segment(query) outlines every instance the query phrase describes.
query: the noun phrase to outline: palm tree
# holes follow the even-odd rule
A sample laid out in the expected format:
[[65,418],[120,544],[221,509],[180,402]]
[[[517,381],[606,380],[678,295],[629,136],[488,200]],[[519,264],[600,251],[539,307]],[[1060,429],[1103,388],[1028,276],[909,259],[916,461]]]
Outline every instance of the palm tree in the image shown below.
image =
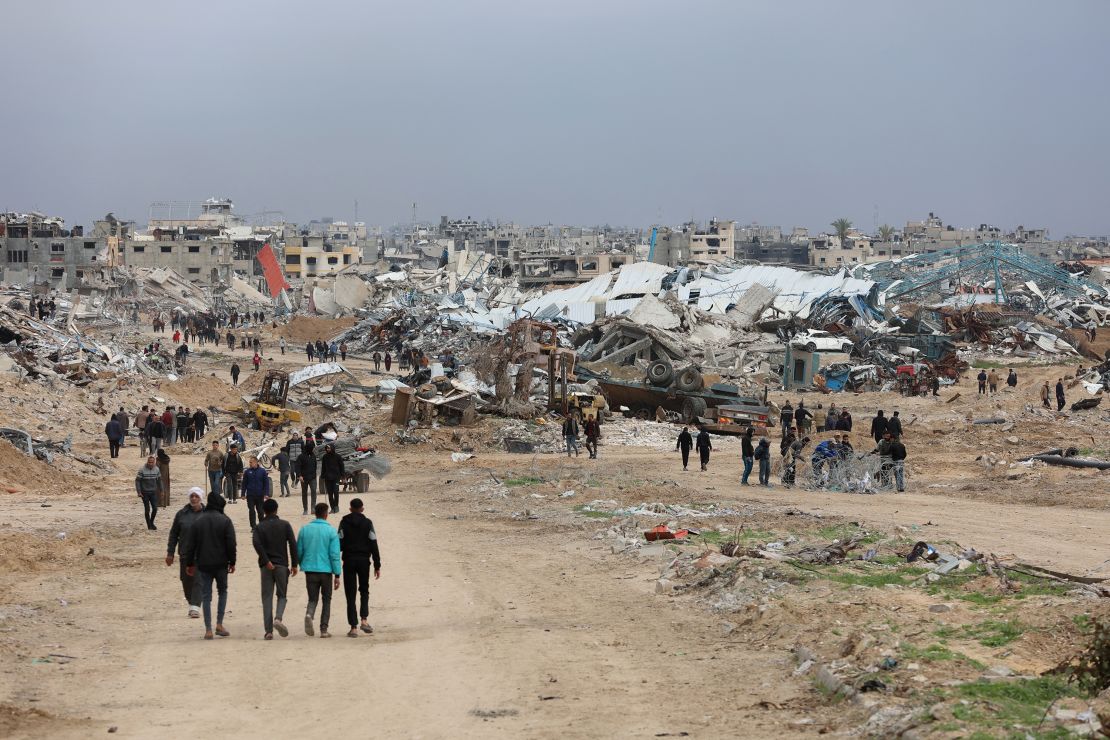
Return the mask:
[[878,228],[878,234],[880,242],[885,243],[891,242],[896,230],[892,226],[885,224]]
[[831,225],[842,242],[847,236],[852,227],[852,222],[845,218],[840,218],[831,223]]

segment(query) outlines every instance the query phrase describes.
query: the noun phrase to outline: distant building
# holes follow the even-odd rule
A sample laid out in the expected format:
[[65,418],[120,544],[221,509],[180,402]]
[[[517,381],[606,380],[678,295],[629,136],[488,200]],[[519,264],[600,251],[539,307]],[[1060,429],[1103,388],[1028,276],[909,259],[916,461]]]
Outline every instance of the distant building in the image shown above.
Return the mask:
[[689,260],[693,262],[721,262],[735,258],[735,234],[733,221],[723,221],[711,220],[705,229],[695,229],[690,236]]

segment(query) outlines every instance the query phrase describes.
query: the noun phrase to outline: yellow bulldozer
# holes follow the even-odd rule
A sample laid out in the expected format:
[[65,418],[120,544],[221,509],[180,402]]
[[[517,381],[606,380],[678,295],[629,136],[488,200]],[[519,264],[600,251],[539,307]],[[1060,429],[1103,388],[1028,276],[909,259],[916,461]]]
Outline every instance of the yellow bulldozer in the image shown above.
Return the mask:
[[303,418],[299,411],[286,408],[287,398],[290,382],[288,373],[281,370],[269,370],[264,377],[261,388],[255,398],[248,404],[248,410],[251,417],[251,427],[265,431],[276,431],[289,422],[299,423]]

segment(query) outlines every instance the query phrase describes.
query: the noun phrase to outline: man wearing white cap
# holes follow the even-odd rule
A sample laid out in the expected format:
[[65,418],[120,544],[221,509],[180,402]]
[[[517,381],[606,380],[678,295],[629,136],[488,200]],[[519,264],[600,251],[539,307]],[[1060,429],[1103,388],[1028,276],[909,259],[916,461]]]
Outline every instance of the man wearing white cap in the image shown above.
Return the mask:
[[[188,503],[175,514],[169,536],[165,561],[167,566],[173,566],[175,550],[180,557],[187,531],[204,510],[204,491],[198,487],[194,487],[189,490]],[[200,618],[201,584],[197,577],[188,574],[183,557],[180,563],[180,579],[189,608],[188,617]]]

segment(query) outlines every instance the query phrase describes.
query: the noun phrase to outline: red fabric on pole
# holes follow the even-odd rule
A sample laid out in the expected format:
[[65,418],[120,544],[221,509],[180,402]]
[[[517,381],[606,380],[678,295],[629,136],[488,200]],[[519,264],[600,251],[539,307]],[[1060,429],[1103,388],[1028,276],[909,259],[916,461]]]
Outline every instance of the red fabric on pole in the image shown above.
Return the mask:
[[282,270],[274,252],[269,243],[266,243],[258,253],[257,258],[262,267],[264,275],[271,297],[275,298],[279,296],[282,290],[291,288],[284,278]]

